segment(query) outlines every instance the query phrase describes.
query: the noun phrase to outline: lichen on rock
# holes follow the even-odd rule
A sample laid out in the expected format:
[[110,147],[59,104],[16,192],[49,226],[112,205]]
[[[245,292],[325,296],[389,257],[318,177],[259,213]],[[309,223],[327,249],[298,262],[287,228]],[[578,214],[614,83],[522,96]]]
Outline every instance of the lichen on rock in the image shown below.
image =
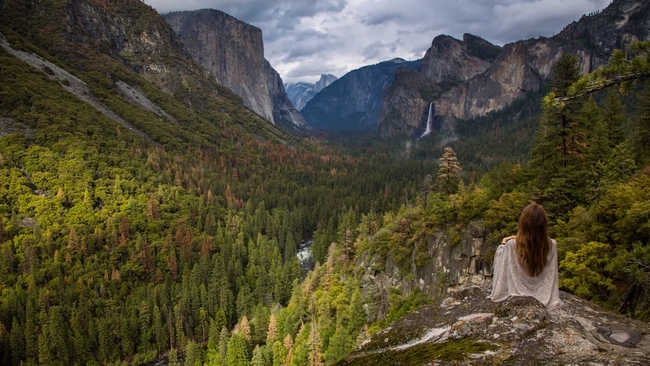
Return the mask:
[[608,312],[591,303],[566,293],[560,292],[564,305],[553,310],[549,310],[535,299],[527,297],[515,297],[496,303],[487,299],[489,287],[482,286],[465,289],[452,294],[438,304],[424,306],[411,314],[396,321],[383,331],[377,333],[364,343],[339,365],[395,365],[425,365],[431,362],[437,365],[490,365],[503,362],[511,364],[596,364],[603,365],[650,364],[650,328],[648,324]]

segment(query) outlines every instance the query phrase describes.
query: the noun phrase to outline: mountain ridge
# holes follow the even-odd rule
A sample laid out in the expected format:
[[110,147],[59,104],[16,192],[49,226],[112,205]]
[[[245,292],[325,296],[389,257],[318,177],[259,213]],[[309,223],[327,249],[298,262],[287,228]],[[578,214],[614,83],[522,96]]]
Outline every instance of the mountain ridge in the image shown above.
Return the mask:
[[[616,0],[601,11],[569,24],[558,34],[550,38],[542,37],[512,42],[501,47],[495,46],[477,36],[466,33],[460,41],[444,35],[434,38],[417,71],[426,78],[414,83],[416,76],[408,73],[395,74],[399,77],[405,77],[411,81],[395,82],[400,88],[386,88],[383,95],[374,97],[382,100],[373,103],[382,105],[376,131],[381,137],[388,138],[398,136],[419,137],[426,127],[429,101],[435,103],[437,127],[444,128],[443,134],[448,134],[458,121],[484,116],[490,112],[501,110],[514,101],[539,90],[548,82],[554,64],[564,52],[578,57],[581,74],[594,70],[605,63],[614,49],[622,47],[632,39],[647,39],[650,35],[650,28],[647,24],[650,17],[650,5],[646,2],[635,0]],[[317,99],[309,110],[327,109],[334,110],[328,103]],[[424,87],[433,91],[424,99],[418,90]],[[459,70],[468,70],[467,75],[458,75]],[[409,84],[413,84],[413,90],[404,90]],[[469,71],[469,65],[475,65],[474,71]],[[327,87],[323,92],[328,93]]]
[[317,94],[306,105],[301,112],[310,125],[317,130],[371,130],[376,127],[381,113],[381,107],[384,90],[390,86],[399,67],[415,69],[420,66],[422,60],[408,61],[398,58],[371,65],[365,66],[347,73]]
[[303,82],[285,84],[284,86],[288,96],[295,108],[299,110],[303,109],[306,104],[310,100],[318,93],[338,79],[337,77],[331,74],[321,74],[320,78],[315,84]]

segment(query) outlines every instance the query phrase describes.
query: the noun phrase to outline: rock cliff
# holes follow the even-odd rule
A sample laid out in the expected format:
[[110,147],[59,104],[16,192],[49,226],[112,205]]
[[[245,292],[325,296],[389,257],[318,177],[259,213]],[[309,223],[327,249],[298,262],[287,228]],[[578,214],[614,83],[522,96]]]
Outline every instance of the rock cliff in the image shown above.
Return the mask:
[[304,117],[313,128],[321,130],[370,130],[376,128],[380,115],[384,92],[392,83],[398,68],[403,67],[416,70],[420,65],[420,61],[406,61],[402,59],[394,59],[358,69],[348,73],[324,89],[311,100],[307,104],[301,111]]
[[431,100],[427,93],[436,91],[436,85],[428,78],[414,70],[410,70],[405,68],[399,68],[396,74],[394,82],[384,93],[383,105],[379,119],[378,129],[381,136],[386,137],[399,135],[420,136],[425,131],[427,123],[429,108]]
[[[165,83],[160,79],[163,75],[175,72],[194,73],[202,73],[189,62],[189,54],[183,46],[182,42],[162,19],[155,10],[149,7],[130,4],[117,8],[112,11],[107,11],[92,1],[66,1],[64,6],[54,9],[55,12],[63,12],[59,17],[65,19],[60,26],[66,40],[64,47],[70,45],[95,46],[98,50],[121,60],[132,69],[147,76],[149,80],[155,82],[161,87],[168,90],[173,89],[171,83]],[[67,54],[61,51],[60,56],[65,59]],[[68,61],[74,65],[77,62],[73,59]]]
[[[201,109],[205,101],[196,95],[188,92],[193,87],[234,100],[241,100],[229,90],[206,78],[209,72],[193,62],[182,41],[158,13],[152,8],[136,0],[125,1],[119,4],[108,5],[104,2],[91,0],[77,1],[68,0],[56,4],[50,3],[37,4],[25,1],[13,1],[11,10],[26,18],[14,17],[9,20],[11,27],[25,33],[33,33],[36,45],[50,52],[70,68],[85,69],[83,54],[99,55],[104,54],[120,61],[166,92],[174,95],[187,104],[192,104],[193,108]],[[57,19],[57,23],[52,23],[52,19]]]
[[378,127],[381,137],[388,137],[397,135],[420,136],[425,129],[428,117],[429,103],[437,99],[446,91],[454,86],[467,81],[487,70],[499,54],[500,48],[476,36],[465,34],[462,41],[443,35],[436,37],[427,51],[417,72],[397,72],[394,83],[385,91]]
[[[425,101],[435,101],[436,120],[438,126],[453,126],[458,119],[465,120],[503,109],[514,101],[541,89],[549,81],[554,64],[564,52],[576,56],[582,73],[589,72],[604,64],[614,49],[624,47],[630,40],[650,38],[650,2],[638,0],[614,0],[605,10],[588,15],[569,25],[556,37],[524,40],[509,44],[500,49],[477,37],[466,34],[461,42],[447,36],[436,37],[424,58],[419,72],[437,86]],[[407,81],[394,83],[401,88],[392,88],[385,94],[379,127],[380,135],[386,137],[402,134],[417,136],[424,127],[426,111],[420,106],[418,101],[406,101],[404,96],[421,94],[414,90],[404,90],[412,86],[420,89],[425,80],[415,83]],[[414,78],[403,73],[399,77]],[[406,111],[413,108],[420,108],[415,111]]]
[[491,278],[491,259],[486,260],[486,255],[489,251],[486,229],[481,222],[472,222],[462,233],[458,243],[452,245],[448,230],[442,230],[427,239],[425,246],[413,251],[409,265],[410,269],[406,271],[397,264],[390,256],[384,261],[379,261],[377,257],[361,254],[356,265],[363,270],[361,285],[366,311],[370,321],[384,318],[388,309],[388,298],[391,291],[398,290],[402,296],[408,295],[416,288],[434,298],[441,298],[449,291],[456,291],[474,285],[482,285],[489,282]]
[[484,115],[492,111],[501,110],[513,101],[522,97],[527,93],[539,90],[549,79],[552,75],[552,69],[559,58],[566,53],[577,57],[581,74],[591,71],[605,62],[605,58],[599,57],[596,52],[588,50],[583,46],[576,43],[544,38],[540,38],[513,43],[506,45],[492,65],[484,72],[474,77],[467,82],[459,85],[446,92],[435,102],[437,114],[441,116],[463,119]]
[[427,51],[423,59],[419,72],[433,82],[438,83],[449,81],[465,82],[477,75],[483,73],[499,55],[501,48],[490,43],[479,37],[469,34],[465,34],[462,41],[457,40],[449,36],[443,35],[434,38],[431,46]]
[[338,79],[336,76],[329,74],[322,74],[319,80],[313,84],[303,82],[292,84],[285,84],[286,93],[296,109],[302,110],[308,101],[312,99],[315,95]]
[[294,109],[286,94],[283,84],[279,75],[264,58],[264,49],[261,30],[218,10],[204,9],[195,11],[177,12],[164,15],[165,19],[180,37],[194,60],[205,67],[216,77],[218,82],[229,88],[243,99],[245,105],[270,122],[299,129],[307,128],[306,123],[298,111]]
[[611,54],[614,49],[622,49],[632,40],[650,39],[650,2],[642,0],[616,0],[601,12],[594,13],[568,25],[563,31],[554,37],[555,39],[578,42],[589,48],[597,51],[606,57]]
[[650,360],[650,326],[645,323],[607,312],[595,305],[571,295],[561,292],[562,306],[551,311],[536,300],[528,297],[514,297],[495,304],[485,298],[489,292],[489,286],[479,286],[453,293],[438,304],[422,307],[411,314],[396,321],[390,326],[364,342],[338,366],[373,365],[490,365],[499,364],[532,365],[541,364],[564,365],[571,364],[612,365],[648,364]]

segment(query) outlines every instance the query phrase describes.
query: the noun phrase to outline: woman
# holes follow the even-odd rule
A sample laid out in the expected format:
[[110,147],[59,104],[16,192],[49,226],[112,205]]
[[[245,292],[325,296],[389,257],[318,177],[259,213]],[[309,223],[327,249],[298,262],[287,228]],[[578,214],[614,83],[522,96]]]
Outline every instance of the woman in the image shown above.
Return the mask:
[[559,297],[558,282],[558,272],[557,243],[548,237],[548,221],[546,213],[541,205],[531,204],[524,209],[519,218],[517,235],[504,238],[495,255],[493,270],[492,291],[489,297],[494,302],[502,301],[511,296],[530,296],[535,298],[548,308],[553,309],[562,304]]

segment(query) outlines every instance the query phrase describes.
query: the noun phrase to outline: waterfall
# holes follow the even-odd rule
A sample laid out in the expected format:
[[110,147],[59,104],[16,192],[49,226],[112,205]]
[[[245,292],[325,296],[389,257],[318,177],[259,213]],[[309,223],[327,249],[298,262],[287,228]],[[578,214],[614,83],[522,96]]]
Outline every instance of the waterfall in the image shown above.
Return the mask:
[[433,103],[431,102],[429,106],[426,129],[420,138],[422,138],[428,135],[432,132],[432,113]]

